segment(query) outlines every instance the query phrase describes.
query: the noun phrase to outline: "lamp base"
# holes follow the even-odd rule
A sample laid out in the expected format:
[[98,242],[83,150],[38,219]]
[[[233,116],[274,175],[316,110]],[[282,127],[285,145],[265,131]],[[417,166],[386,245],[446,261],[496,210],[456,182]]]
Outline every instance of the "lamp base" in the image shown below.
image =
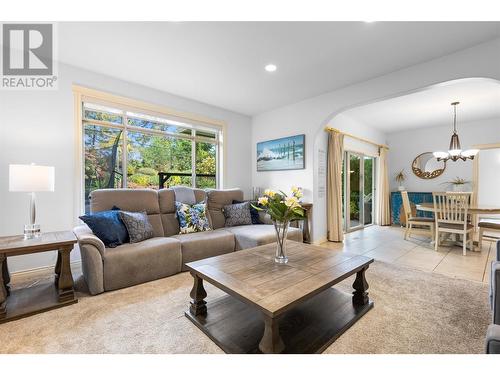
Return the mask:
[[27,224],[25,225],[24,226],[24,239],[30,239],[35,238],[41,236],[40,224]]

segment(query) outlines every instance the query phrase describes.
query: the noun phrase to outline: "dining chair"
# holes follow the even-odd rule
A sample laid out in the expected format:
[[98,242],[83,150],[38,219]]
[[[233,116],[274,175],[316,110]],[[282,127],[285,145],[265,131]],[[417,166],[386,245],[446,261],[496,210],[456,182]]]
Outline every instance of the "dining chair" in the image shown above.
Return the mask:
[[498,231],[498,237],[494,237],[489,235],[486,238],[491,241],[491,240],[495,241],[499,239],[500,237],[500,220],[496,219],[486,218],[482,218],[478,224],[479,232],[478,244],[480,250],[482,247],[482,242],[485,237],[484,235],[484,232],[493,233],[491,232],[497,233]]
[[433,192],[433,198],[435,221],[436,225],[435,232],[435,251],[440,244],[440,233],[458,234],[463,236],[462,244],[463,250],[463,255],[466,255],[466,251],[467,243],[470,243],[470,250],[473,251],[473,226],[468,219],[468,209],[472,193],[466,193],[462,192],[458,193],[452,192],[441,193]]
[[[435,223],[433,218],[422,217],[412,216],[411,207],[407,191],[401,191],[402,198],[403,208],[406,224],[404,239],[407,240],[409,236],[413,233],[417,233],[427,235],[429,235],[433,240],[434,236]],[[418,226],[428,227],[428,229],[422,229],[413,227]]]

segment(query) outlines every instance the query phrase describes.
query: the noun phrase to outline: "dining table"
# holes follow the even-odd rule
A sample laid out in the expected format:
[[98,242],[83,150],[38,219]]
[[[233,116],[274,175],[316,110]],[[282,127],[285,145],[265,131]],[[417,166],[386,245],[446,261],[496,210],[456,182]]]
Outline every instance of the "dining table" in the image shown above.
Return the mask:
[[[500,206],[478,205],[471,205],[468,209],[468,213],[472,215],[488,215],[486,214],[495,215],[500,214]],[[416,204],[416,209],[420,211],[429,212],[434,212],[434,204],[429,202],[424,203]]]
[[[500,215],[500,206],[478,205],[472,205],[468,207],[468,213],[473,217],[472,221],[475,225],[474,230],[474,238],[477,230],[477,219],[476,221],[478,215]],[[429,202],[423,202],[425,203],[416,204],[416,210],[424,212],[435,212],[434,204]],[[432,240],[431,243],[435,243]],[[480,248],[477,250],[480,251]]]

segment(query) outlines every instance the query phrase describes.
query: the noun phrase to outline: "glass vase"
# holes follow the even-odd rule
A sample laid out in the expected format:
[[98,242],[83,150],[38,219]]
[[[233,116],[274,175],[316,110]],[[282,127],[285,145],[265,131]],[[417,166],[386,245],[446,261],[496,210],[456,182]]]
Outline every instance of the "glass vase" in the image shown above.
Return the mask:
[[286,254],[286,244],[287,234],[289,226],[289,221],[273,221],[276,233],[277,240],[277,244],[275,258],[275,263],[285,264],[288,262],[288,258]]

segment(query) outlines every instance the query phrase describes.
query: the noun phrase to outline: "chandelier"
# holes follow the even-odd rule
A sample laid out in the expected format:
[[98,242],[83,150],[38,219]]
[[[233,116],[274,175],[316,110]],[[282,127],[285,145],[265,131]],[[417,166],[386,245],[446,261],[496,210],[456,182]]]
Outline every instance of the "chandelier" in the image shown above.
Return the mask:
[[440,151],[433,152],[434,157],[439,161],[445,161],[449,160],[456,161],[460,159],[464,161],[468,159],[473,160],[475,156],[480,150],[474,149],[462,150],[461,147],[459,138],[456,127],[456,106],[461,102],[454,102],[450,104],[454,107],[453,132],[450,143],[448,152]]

